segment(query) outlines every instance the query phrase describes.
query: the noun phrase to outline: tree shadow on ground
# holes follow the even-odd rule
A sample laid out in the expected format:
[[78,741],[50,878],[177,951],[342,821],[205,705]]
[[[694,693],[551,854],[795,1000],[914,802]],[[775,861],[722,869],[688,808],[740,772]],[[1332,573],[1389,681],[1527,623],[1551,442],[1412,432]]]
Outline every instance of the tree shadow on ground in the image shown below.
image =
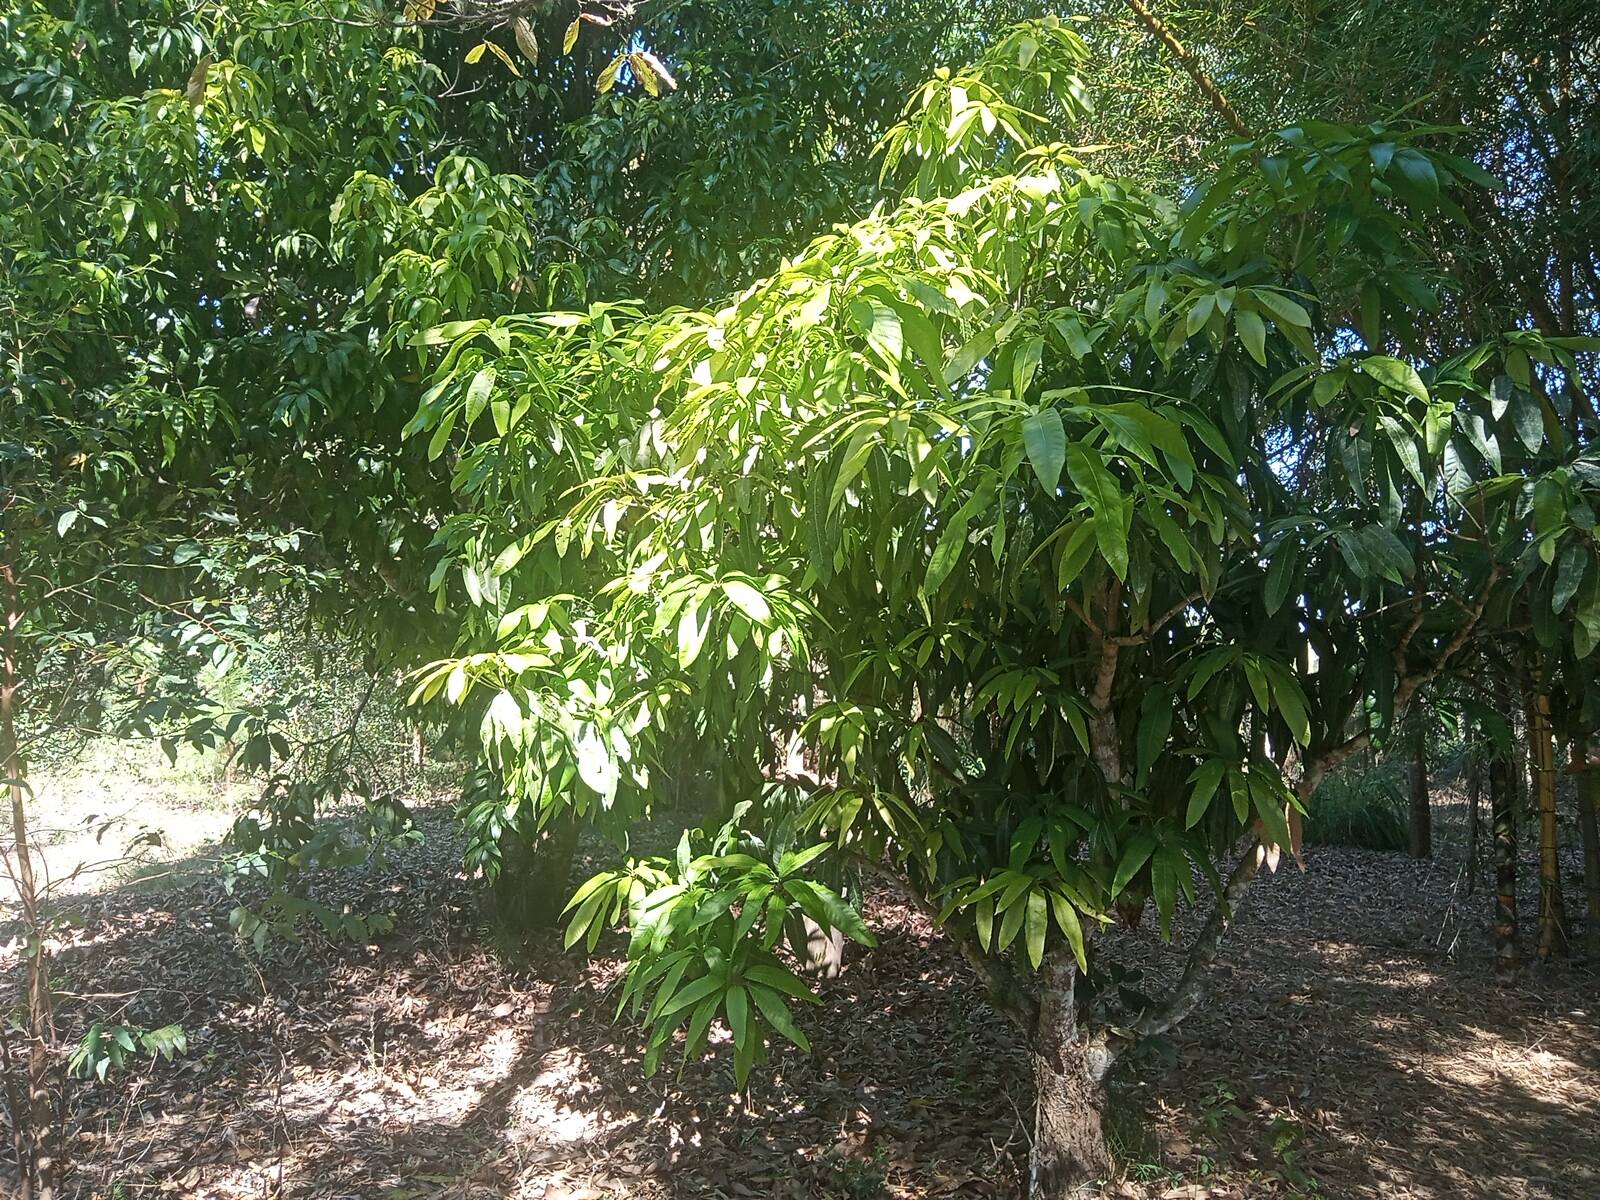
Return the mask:
[[[641,1038],[611,1015],[621,946],[607,943],[591,960],[562,954],[554,936],[533,938],[519,955],[496,953],[478,914],[479,885],[463,876],[444,813],[428,841],[385,870],[345,871],[316,885],[326,903],[395,913],[397,934],[369,947],[309,938],[299,946],[273,946],[264,962],[242,952],[227,927],[228,898],[213,875],[178,872],[176,888],[123,887],[84,901],[86,924],[59,953],[63,1033],[71,1037],[94,1014],[150,1026],[180,1021],[190,1033],[190,1054],[106,1085],[76,1085],[72,1105],[77,1194],[324,1197],[725,1197],[1018,1196],[1026,1150],[1027,1068],[1014,1038],[946,944],[921,917],[877,896],[870,903],[881,946],[858,954],[808,1017],[815,1053],[782,1047],[738,1096],[725,1046],[708,1061],[644,1078]],[[1126,1139],[1130,1177],[1119,1194],[1159,1197],[1185,1180],[1215,1197],[1321,1194],[1328,1197],[1600,1196],[1593,1165],[1600,1162],[1600,1037],[1592,1022],[1592,981],[1563,967],[1505,990],[1494,983],[1481,919],[1463,919],[1451,863],[1324,850],[1304,877],[1290,868],[1265,881],[1215,973],[1211,1002],[1175,1035],[1173,1064],[1133,1063],[1115,1089],[1148,1133]],[[1139,958],[1157,978],[1173,969],[1173,950]]]
[[[1421,864],[1399,855],[1344,850],[1315,852],[1307,874],[1288,869],[1263,881],[1211,984],[1212,1000],[1181,1029],[1178,1063],[1141,1081],[1164,1107],[1157,1117],[1187,1150],[1178,1163],[1193,1173],[1205,1148],[1288,1189],[1330,1196],[1547,1197],[1553,1200],[1600,1194],[1600,1033],[1592,1020],[1595,977],[1580,963],[1530,970],[1510,987],[1496,981],[1486,927],[1492,898],[1481,889],[1467,901],[1459,863],[1446,858]],[[1170,955],[1149,959],[1153,972],[1172,970]]]

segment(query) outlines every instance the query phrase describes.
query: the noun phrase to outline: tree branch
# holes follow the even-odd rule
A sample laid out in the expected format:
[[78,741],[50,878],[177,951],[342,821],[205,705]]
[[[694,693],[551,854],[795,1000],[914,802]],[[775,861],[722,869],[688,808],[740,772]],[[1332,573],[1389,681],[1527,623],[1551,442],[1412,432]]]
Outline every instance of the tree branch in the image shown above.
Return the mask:
[[1223,938],[1242,912],[1244,897],[1259,868],[1262,859],[1261,844],[1253,835],[1245,847],[1210,915],[1190,948],[1182,976],[1164,1003],[1142,1014],[1132,1027],[1132,1033],[1143,1038],[1167,1032],[1188,1016],[1202,1000],[1205,974],[1218,953]]
[[1038,1002],[1019,982],[1003,961],[985,952],[970,931],[939,921],[939,909],[906,877],[865,856],[852,853],[850,861],[889,884],[947,935],[987,986],[990,1002],[996,1009],[1016,1022],[1027,1037],[1032,1038],[1036,1028],[1039,1011]]
[[1192,53],[1182,44],[1168,26],[1162,21],[1140,0],[1128,0],[1129,6],[1150,33],[1165,45],[1213,107],[1236,134],[1245,139],[1251,139],[1255,136]]

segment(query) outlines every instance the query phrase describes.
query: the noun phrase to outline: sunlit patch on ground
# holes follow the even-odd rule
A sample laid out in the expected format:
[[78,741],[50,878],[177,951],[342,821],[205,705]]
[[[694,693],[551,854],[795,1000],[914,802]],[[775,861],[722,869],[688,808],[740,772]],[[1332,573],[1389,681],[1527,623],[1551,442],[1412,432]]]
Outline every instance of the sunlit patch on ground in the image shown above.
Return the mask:
[[[612,1200],[1006,1197],[1019,1196],[1029,1087],[1022,1055],[962,965],[923,917],[879,895],[870,904],[881,947],[855,951],[810,1018],[815,1054],[780,1048],[744,1096],[735,1092],[728,1055],[644,1078],[639,1037],[612,1019],[620,946],[585,962],[547,938],[508,958],[490,951],[445,822],[433,822],[430,842],[378,877],[355,873],[322,882],[327,900],[393,909],[403,937],[377,945],[277,947],[269,964],[244,958],[226,928],[227,901],[212,874],[180,870],[169,889],[125,888],[85,899],[86,926],[62,942],[63,990],[80,996],[129,992],[122,1020],[184,1023],[192,1051],[179,1061],[74,1092],[76,1182],[82,1195],[300,1198]],[[1508,991],[1495,986],[1483,931],[1463,909],[1455,864],[1323,849],[1306,875],[1289,868],[1271,879],[1217,969],[1212,999],[1173,1039],[1171,1061],[1145,1060],[1119,1079],[1116,1142],[1127,1174],[1109,1194],[1151,1199],[1322,1196],[1330,1200],[1571,1200],[1600,1193],[1600,1049],[1591,976],[1557,966]],[[61,1018],[69,1032],[102,1007],[68,997]],[[1165,950],[1141,960],[1156,977],[1173,967]],[[395,892],[396,870],[415,885]]]

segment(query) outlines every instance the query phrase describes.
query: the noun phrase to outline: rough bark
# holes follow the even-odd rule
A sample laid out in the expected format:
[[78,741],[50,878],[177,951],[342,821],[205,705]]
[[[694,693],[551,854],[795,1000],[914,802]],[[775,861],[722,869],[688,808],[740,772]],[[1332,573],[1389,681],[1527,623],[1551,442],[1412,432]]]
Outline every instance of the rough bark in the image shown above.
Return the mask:
[[1540,692],[1535,698],[1530,721],[1536,772],[1535,782],[1540,834],[1540,900],[1537,954],[1543,960],[1566,951],[1567,945],[1565,909],[1560,876],[1554,759],[1549,696]]
[[1427,731],[1424,721],[1418,720],[1413,723],[1412,736],[1412,754],[1409,773],[1410,825],[1409,851],[1412,858],[1423,859],[1432,858],[1431,810],[1427,770]]
[[1081,1195],[1111,1171],[1111,1160],[1104,1136],[1105,1077],[1113,1058],[1103,1039],[1087,1037],[1078,1022],[1075,997],[1076,965],[1069,951],[1055,946],[1041,965],[1039,1007],[1031,1047],[1036,1099],[1035,1120],[1029,1170],[1029,1200],[1068,1200]]
[[1517,853],[1516,794],[1512,764],[1504,752],[1494,754],[1489,765],[1489,787],[1494,846],[1496,896],[1495,900],[1494,937],[1497,973],[1503,977],[1513,975],[1519,966],[1518,925],[1516,894]]

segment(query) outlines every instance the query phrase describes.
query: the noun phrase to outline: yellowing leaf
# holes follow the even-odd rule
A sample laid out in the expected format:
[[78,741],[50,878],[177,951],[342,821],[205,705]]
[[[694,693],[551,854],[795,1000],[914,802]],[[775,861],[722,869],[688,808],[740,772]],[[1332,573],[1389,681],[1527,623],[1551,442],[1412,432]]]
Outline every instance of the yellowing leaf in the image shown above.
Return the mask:
[[521,78],[521,72],[510,55],[495,43],[487,41],[483,43],[516,77]]
[[469,64],[475,64],[482,59],[488,47],[488,42],[481,42],[469,50],[464,57],[464,61]]
[[640,50],[629,55],[630,64],[651,96],[658,96],[664,91],[674,91],[678,85],[670,71],[654,54],[647,50]]
[[658,97],[661,92],[660,82],[653,76],[645,65],[642,57],[638,52],[627,54],[627,61],[631,71],[651,97]]
[[533,65],[538,63],[539,51],[537,40],[527,20],[518,14],[512,21],[513,31],[518,47]]
[[576,45],[579,36],[581,25],[581,18],[574,18],[567,28],[563,37],[562,54],[570,54]]
[[598,78],[596,86],[598,94],[604,95],[610,91],[615,84],[618,75],[626,59],[624,55],[619,54],[603,69]]
[[207,53],[200,58],[188,79],[185,90],[186,98],[192,107],[198,108],[203,105],[207,86],[209,70],[213,60],[212,54]]
[[408,0],[404,9],[404,17],[407,22],[416,23],[426,22],[432,18],[436,10],[438,0]]

